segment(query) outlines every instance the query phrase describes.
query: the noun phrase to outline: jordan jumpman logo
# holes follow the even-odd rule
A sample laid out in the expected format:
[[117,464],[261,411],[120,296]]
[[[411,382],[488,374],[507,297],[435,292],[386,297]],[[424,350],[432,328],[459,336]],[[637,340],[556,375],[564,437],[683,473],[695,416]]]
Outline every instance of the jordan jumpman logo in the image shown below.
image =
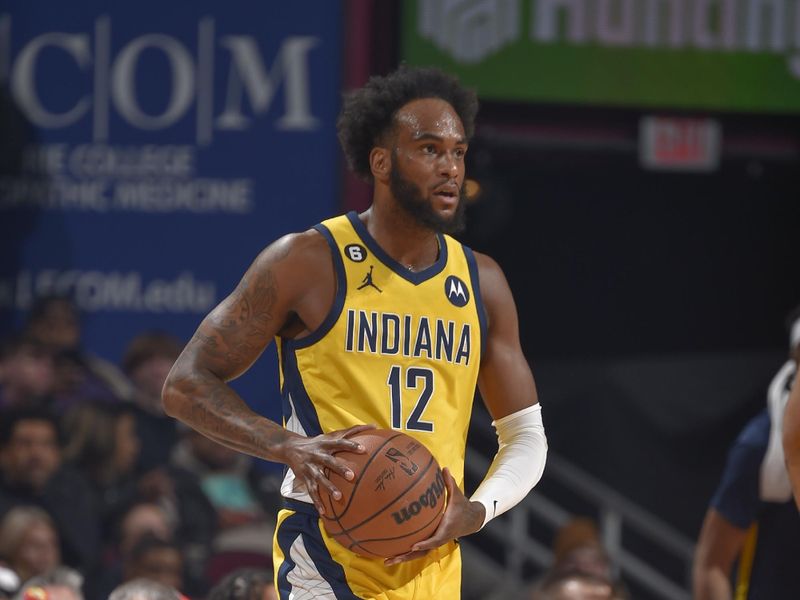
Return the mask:
[[373,282],[372,278],[373,266],[371,265],[368,273],[367,273],[362,281],[362,285],[361,285],[356,289],[360,290],[364,288],[369,286],[374,287],[380,294],[383,291]]

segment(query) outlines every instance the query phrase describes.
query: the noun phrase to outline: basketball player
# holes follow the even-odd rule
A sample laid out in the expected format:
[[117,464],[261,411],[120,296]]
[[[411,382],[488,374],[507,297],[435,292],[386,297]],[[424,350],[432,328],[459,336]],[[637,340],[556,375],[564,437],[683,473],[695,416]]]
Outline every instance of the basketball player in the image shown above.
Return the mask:
[[[783,426],[783,445],[784,453],[795,502],[800,511],[800,370],[798,368],[785,411]],[[791,314],[789,320],[791,345],[795,348],[795,361],[800,366],[800,305]]]
[[[274,544],[276,583],[280,598],[393,598],[460,598],[460,556],[456,539],[478,531],[485,523],[518,503],[542,476],[547,448],[533,377],[520,347],[516,308],[502,271],[492,259],[473,252],[448,235],[463,225],[465,158],[477,108],[476,95],[439,70],[402,68],[388,76],[374,78],[346,99],[338,124],[340,140],[353,170],[374,183],[373,202],[367,211],[333,218],[303,233],[288,235],[271,244],[257,257],[234,292],[207,316],[173,368],[162,393],[166,411],[213,439],[248,454],[283,463],[288,467],[282,489],[286,507],[279,515]],[[329,538],[320,526],[321,494],[341,495],[324,473],[326,468],[353,480],[354,474],[333,455],[339,450],[365,451],[349,437],[371,425],[401,430],[426,444],[442,467],[449,501],[438,531],[405,555],[386,560],[360,557]],[[226,383],[241,374],[255,361],[273,337],[277,337],[284,414],[282,427],[251,411]],[[498,430],[499,450],[484,481],[469,500],[462,491],[466,435],[476,383]]]
[[[787,465],[792,463],[784,453],[781,437],[785,429],[783,421],[789,417],[790,390],[800,359],[800,337],[792,327],[788,359],[773,378],[767,393],[767,406],[747,424],[731,447],[722,477],[704,518],[693,562],[693,587],[695,600],[769,600],[781,598],[795,598],[800,588],[800,572],[797,568],[797,558],[800,554],[800,516],[792,499],[792,490]],[[795,383],[794,395],[798,388]]]

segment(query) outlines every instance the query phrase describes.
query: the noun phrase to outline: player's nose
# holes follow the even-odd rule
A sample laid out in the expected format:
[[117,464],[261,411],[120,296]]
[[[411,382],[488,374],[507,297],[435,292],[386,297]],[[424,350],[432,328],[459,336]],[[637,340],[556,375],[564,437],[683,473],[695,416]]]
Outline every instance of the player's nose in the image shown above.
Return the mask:
[[444,152],[440,161],[440,175],[441,175],[449,179],[454,178],[458,175],[459,169],[459,165],[457,160],[453,153],[448,152]]

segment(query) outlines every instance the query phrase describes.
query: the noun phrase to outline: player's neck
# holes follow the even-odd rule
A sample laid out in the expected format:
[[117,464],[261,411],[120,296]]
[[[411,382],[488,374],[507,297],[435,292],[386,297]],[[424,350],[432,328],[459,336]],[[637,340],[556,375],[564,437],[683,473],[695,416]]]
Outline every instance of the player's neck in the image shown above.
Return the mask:
[[413,271],[420,271],[430,266],[436,262],[440,251],[437,233],[429,228],[420,224],[398,206],[389,206],[373,203],[372,207],[358,216],[366,226],[369,233],[387,254],[404,266]]

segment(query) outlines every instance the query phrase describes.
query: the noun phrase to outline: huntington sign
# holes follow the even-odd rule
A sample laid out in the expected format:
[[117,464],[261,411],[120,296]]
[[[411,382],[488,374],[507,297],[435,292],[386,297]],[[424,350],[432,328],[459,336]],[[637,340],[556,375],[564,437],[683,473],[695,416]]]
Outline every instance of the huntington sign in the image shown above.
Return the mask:
[[788,0],[485,0],[477,2],[462,0],[420,0],[408,4],[404,19],[404,58],[411,64],[439,64],[459,74],[468,83],[476,86],[482,96],[500,99],[558,101],[650,106],[667,106],[754,111],[794,112],[800,109],[800,3]]

